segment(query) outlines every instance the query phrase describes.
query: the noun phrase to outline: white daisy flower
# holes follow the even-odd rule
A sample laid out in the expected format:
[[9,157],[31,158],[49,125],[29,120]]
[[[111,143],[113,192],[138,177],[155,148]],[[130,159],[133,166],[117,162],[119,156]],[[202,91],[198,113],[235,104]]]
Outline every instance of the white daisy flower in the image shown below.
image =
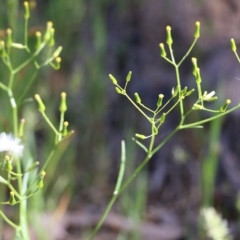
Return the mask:
[[0,152],[6,152],[11,155],[18,157],[22,156],[24,147],[21,143],[21,141],[20,139],[13,136],[13,134],[7,134],[4,132],[2,133],[0,133]]

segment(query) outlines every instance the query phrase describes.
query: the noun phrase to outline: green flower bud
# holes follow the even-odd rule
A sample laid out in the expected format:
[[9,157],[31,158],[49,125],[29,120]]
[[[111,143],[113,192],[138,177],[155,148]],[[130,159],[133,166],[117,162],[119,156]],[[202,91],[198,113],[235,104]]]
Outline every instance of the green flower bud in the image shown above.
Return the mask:
[[116,85],[117,85],[117,81],[112,74],[109,74],[109,77],[113,84]]
[[227,108],[231,102],[231,100],[229,99],[227,99],[226,102],[220,109],[221,112],[225,112]]
[[139,93],[134,93],[135,99],[138,104],[140,104],[141,103],[141,99],[138,94]]
[[132,71],[129,71],[128,75],[127,75],[126,80],[128,83],[131,79],[132,73]]
[[45,107],[45,106],[42,101],[39,95],[37,94],[35,94],[35,98],[38,104],[38,109],[40,112],[44,112],[46,108]]
[[12,44],[12,30],[11,29],[7,29],[6,32],[7,35],[6,44],[7,47],[10,48]]
[[233,52],[236,52],[237,50],[236,43],[235,45],[235,41],[232,37],[230,41],[231,43],[231,48]]
[[42,42],[41,36],[42,36],[41,32],[38,31],[35,33],[36,37],[36,43],[35,47],[37,50],[40,46]]
[[24,4],[24,17],[25,19],[29,19],[30,17],[29,3],[26,1],[22,4]]
[[176,97],[179,91],[179,86],[178,86],[174,89],[173,87],[171,92],[173,97]]
[[0,41],[0,51],[1,49],[0,53],[1,57],[6,57],[7,53],[6,54],[5,43],[4,41]]
[[146,136],[145,136],[141,134],[135,134],[136,137],[142,139],[146,139]]
[[195,110],[202,110],[203,108],[203,106],[198,104],[194,104],[192,109]]
[[60,69],[61,65],[60,66],[61,61],[61,57],[57,57],[56,59],[55,57],[55,63],[51,65],[51,66],[56,70]]
[[25,49],[26,48],[23,44],[17,43],[12,43],[11,46],[18,49]]
[[162,104],[162,99],[163,101],[164,95],[163,94],[159,94],[158,103],[157,101],[157,105],[159,108]]
[[164,123],[166,115],[166,113],[163,113],[160,119],[160,122],[161,124]]
[[197,77],[196,75],[196,81],[197,83],[201,83],[201,79],[200,70],[201,69],[197,68],[196,73]]
[[5,170],[8,171],[12,171],[13,167],[11,162],[9,156],[5,156],[5,162],[6,160],[5,166]]
[[200,23],[198,20],[196,23],[196,27],[194,35],[195,38],[199,38],[200,36]]
[[196,58],[192,58],[193,68],[193,74],[196,78],[197,76],[197,70],[198,68],[197,63],[197,59]]
[[16,204],[16,200],[14,195],[15,195],[13,191],[11,191],[10,194],[9,204],[12,205]]
[[54,56],[52,57],[56,59],[60,54],[62,50],[62,46],[59,46],[54,52],[52,56]]
[[24,131],[25,119],[21,119],[19,127],[19,131],[18,134],[19,138],[22,138],[24,133]]
[[182,91],[181,90],[181,95],[184,96],[187,92],[187,87],[186,85]]
[[50,20],[48,23],[47,21],[47,27],[44,37],[44,41],[47,42],[50,40],[51,36],[51,31],[53,24]]
[[50,30],[50,38],[48,44],[50,47],[53,47],[55,44],[54,34],[55,30],[56,29],[52,28]]
[[61,101],[59,109],[60,112],[63,113],[67,111],[66,97],[66,93],[64,92],[62,92],[61,95]]
[[185,95],[186,96],[190,96],[195,90],[196,89],[192,89],[188,91]]
[[173,42],[171,34],[171,27],[169,26],[166,27],[167,34],[166,43],[170,46],[171,46]]
[[165,44],[161,43],[159,44],[160,50],[160,54],[162,57],[166,57],[167,56],[164,45]]
[[119,94],[123,94],[122,90],[120,88],[116,87],[115,88],[116,92]]
[[63,124],[63,133],[62,134],[64,137],[67,136],[68,132],[67,128],[69,124],[66,120]]
[[37,187],[40,189],[44,187],[44,180],[43,182],[44,177],[46,174],[46,172],[45,171],[41,171],[39,181],[38,179]]

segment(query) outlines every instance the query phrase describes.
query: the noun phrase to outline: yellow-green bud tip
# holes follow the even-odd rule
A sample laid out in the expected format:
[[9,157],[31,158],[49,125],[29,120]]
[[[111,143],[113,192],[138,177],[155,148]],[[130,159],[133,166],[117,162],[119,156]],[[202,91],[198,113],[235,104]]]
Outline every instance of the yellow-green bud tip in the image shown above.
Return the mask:
[[166,29],[167,31],[171,31],[171,27],[169,26],[167,26]]
[[47,23],[47,27],[50,28],[52,28],[53,24],[51,21],[48,21]]
[[233,52],[234,50],[234,53],[237,49],[235,41],[232,37],[230,41],[231,43],[231,47]]
[[58,63],[62,62],[61,61],[61,57],[58,57],[54,60]]
[[62,98],[66,98],[66,93],[64,92],[62,92],[61,95]]
[[42,170],[40,174],[42,177],[46,175],[46,173],[43,169],[43,172]]
[[7,154],[5,157],[6,162],[7,161],[11,160],[10,159],[10,158]]
[[159,98],[163,98],[165,96],[163,94],[159,94]]
[[10,193],[11,196],[14,196],[14,192],[12,190]]
[[29,3],[26,1],[23,3],[25,7],[29,7]]
[[197,62],[197,59],[196,58],[192,58],[192,62],[195,63]]
[[8,35],[11,35],[12,33],[12,31],[9,27],[6,31]]
[[66,121],[63,123],[65,127],[66,127],[70,124]]
[[41,100],[40,96],[38,95],[40,94],[35,94],[35,98],[37,101]]
[[41,35],[41,32],[38,31],[34,34],[38,37],[41,37],[42,33]]
[[227,104],[230,104],[231,102],[230,98],[229,100],[228,98],[226,101]]

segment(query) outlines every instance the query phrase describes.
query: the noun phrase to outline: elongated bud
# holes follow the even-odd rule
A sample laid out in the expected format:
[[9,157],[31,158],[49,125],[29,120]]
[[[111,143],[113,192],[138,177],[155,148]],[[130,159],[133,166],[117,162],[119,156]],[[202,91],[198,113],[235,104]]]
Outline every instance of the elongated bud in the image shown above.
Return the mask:
[[109,74],[109,77],[113,84],[116,85],[117,85],[117,81],[113,75],[111,74]]
[[17,43],[12,43],[11,45],[13,48],[22,49],[26,48],[23,44]]
[[24,133],[24,131],[25,119],[21,119],[19,127],[19,131],[18,134],[19,138],[22,138]]
[[141,134],[135,134],[136,137],[142,139],[146,139],[147,137]]
[[232,37],[230,41],[231,45],[231,48],[233,52],[236,52],[237,50],[236,44],[234,39]]
[[196,74],[197,76],[196,77],[196,81],[197,83],[201,83],[201,79],[200,68],[197,68]]
[[134,93],[135,99],[138,104],[140,104],[141,103],[141,99],[138,94],[139,93]]
[[45,171],[41,171],[39,181],[38,179],[37,187],[40,189],[44,187],[44,180],[43,182],[44,177],[46,174],[46,172]]
[[24,4],[24,17],[25,19],[29,19],[30,17],[29,3],[26,1],[22,4]]
[[115,87],[116,92],[119,94],[123,94],[121,89],[117,87]]
[[181,90],[181,94],[183,97],[186,93],[187,91],[187,87],[186,85],[182,91]]
[[68,132],[67,128],[69,124],[66,120],[63,124],[63,133],[62,134],[64,137],[67,136]]
[[163,98],[164,98],[164,95],[163,94],[159,94],[157,105],[159,107],[161,107]]
[[200,23],[198,20],[195,25],[196,25],[194,36],[195,38],[199,38],[200,36]]
[[164,123],[166,115],[166,113],[163,113],[160,119],[160,122],[161,124]]
[[40,112],[44,112],[46,108],[45,107],[45,106],[42,101],[39,95],[37,94],[35,94],[35,98],[38,104],[38,109]]
[[47,21],[47,26],[46,31],[44,35],[44,41],[47,42],[50,40],[51,36],[51,31],[53,24],[50,20],[48,23]]
[[129,71],[128,75],[127,75],[126,80],[128,83],[131,79],[132,73],[132,71]]
[[0,41],[0,51],[1,57],[6,57],[7,53],[5,47],[5,42],[4,41]]
[[4,41],[0,41],[0,51],[1,57],[5,57],[7,55],[5,47],[5,42]]
[[39,164],[39,163],[37,160],[36,162],[31,165],[31,166],[27,168],[26,172],[29,172],[35,169],[35,167],[36,169]]
[[160,50],[160,54],[162,57],[166,57],[167,56],[164,45],[165,44],[161,43],[159,44]]
[[227,108],[231,102],[231,100],[229,99],[227,99],[226,102],[220,109],[221,112],[225,112]]
[[55,45],[55,41],[54,34],[55,30],[56,29],[52,28],[50,30],[50,38],[48,44],[51,48],[52,47]]
[[166,27],[167,34],[166,43],[170,46],[171,46],[173,42],[171,34],[171,27],[169,26]]
[[6,32],[7,34],[6,45],[9,49],[10,48],[12,44],[12,30],[11,29],[7,29]]
[[62,50],[62,46],[60,46],[54,51],[53,56],[53,58],[57,58],[60,54]]
[[171,92],[173,97],[176,97],[179,91],[179,86],[178,86],[174,89],[173,87]]
[[38,31],[35,33],[36,37],[36,45],[35,46],[37,50],[40,46],[42,42],[41,36],[42,36],[41,32]]
[[55,70],[56,70],[60,69],[61,65],[60,62],[61,64],[61,57],[57,57],[56,59],[55,57],[55,61],[52,66]]
[[202,110],[203,108],[203,106],[198,104],[194,104],[192,109],[195,110]]
[[193,74],[196,78],[197,76],[197,70],[198,68],[197,63],[197,59],[196,58],[192,58],[193,68]]
[[62,92],[61,95],[61,101],[59,109],[60,112],[63,113],[67,111],[66,97],[66,93],[64,92]]
[[192,89],[188,91],[185,95],[186,96],[190,96],[195,90],[196,89]]
[[5,156],[5,162],[6,160],[5,166],[5,170],[10,171],[12,171],[13,167],[11,162],[9,156]]
[[15,196],[13,195],[15,195],[13,191],[11,191],[10,194],[9,204],[12,205],[14,205],[16,202]]

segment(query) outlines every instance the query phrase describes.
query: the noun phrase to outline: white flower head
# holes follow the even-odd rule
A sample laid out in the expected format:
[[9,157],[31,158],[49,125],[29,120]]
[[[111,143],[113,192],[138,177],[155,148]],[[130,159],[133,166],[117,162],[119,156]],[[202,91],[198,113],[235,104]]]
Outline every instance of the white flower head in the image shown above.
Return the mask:
[[212,240],[232,240],[232,238],[230,234],[229,233],[228,225],[226,220],[222,219],[222,217],[218,214],[214,208],[210,207],[209,208],[205,208],[201,209],[201,214],[203,218],[204,222],[204,227],[207,234]]
[[7,134],[4,132],[2,133],[0,133],[0,152],[7,152],[8,154],[13,155],[17,157],[21,157],[23,153],[24,146],[21,144],[21,140],[20,139],[15,137],[11,134]]

